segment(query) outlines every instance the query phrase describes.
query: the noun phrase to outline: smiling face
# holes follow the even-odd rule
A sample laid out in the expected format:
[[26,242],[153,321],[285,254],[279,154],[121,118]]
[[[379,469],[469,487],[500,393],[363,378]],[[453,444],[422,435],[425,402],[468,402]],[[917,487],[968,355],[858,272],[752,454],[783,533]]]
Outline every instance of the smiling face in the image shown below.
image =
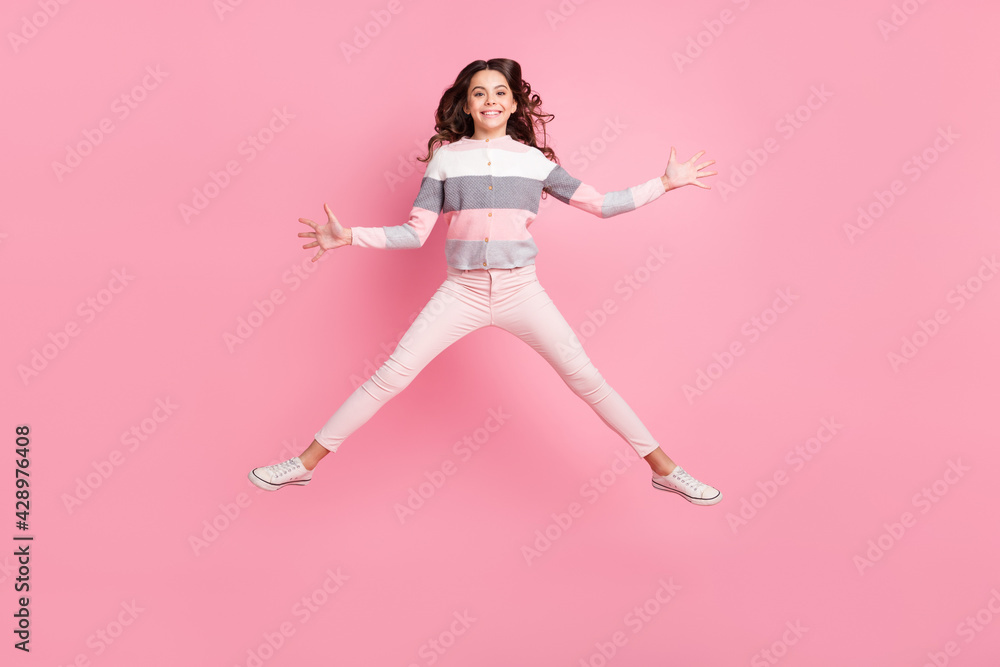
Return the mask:
[[500,138],[506,134],[507,121],[518,107],[503,75],[500,71],[486,69],[475,73],[471,79],[466,102],[462,110],[471,115],[476,129],[471,139],[489,139]]

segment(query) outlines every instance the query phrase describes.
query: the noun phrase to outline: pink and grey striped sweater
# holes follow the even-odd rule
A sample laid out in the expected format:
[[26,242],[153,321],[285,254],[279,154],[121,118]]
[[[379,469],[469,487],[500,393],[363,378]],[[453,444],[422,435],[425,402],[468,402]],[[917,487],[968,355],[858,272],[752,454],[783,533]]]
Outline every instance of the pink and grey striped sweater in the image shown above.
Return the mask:
[[446,256],[448,265],[457,269],[512,268],[533,264],[538,250],[528,229],[536,216],[543,188],[558,200],[603,218],[633,210],[658,198],[666,191],[659,176],[629,189],[602,194],[575,178],[537,149],[507,135],[496,139],[475,140],[465,137],[437,148],[427,166],[408,221],[400,225],[379,227],[352,227],[352,245],[376,248],[415,248],[423,245],[441,213],[447,223]]

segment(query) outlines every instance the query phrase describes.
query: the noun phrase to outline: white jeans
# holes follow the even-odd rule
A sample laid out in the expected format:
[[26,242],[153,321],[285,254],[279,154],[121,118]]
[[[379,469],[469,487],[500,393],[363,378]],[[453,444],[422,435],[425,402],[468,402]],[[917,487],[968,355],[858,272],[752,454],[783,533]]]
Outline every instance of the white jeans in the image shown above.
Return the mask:
[[400,393],[435,356],[468,333],[487,326],[497,326],[519,337],[548,361],[572,390],[593,408],[599,417],[643,458],[659,446],[631,408],[605,380],[587,356],[578,338],[538,281],[534,264],[511,269],[482,269],[462,270],[449,267],[447,277],[408,329],[387,361],[367,380],[351,394],[315,435],[316,442],[334,452],[346,438],[367,421],[390,399]]

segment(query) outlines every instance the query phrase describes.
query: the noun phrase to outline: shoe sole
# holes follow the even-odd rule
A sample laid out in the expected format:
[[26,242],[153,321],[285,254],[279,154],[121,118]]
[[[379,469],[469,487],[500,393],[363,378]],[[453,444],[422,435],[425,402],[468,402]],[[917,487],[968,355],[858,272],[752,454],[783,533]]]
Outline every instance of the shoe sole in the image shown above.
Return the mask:
[[651,484],[655,489],[671,492],[676,494],[695,505],[707,506],[716,504],[722,500],[722,493],[718,491],[718,495],[708,499],[693,498],[675,489],[659,484],[654,479]]
[[292,481],[276,485],[261,478],[255,475],[255,471],[251,471],[248,475],[248,479],[257,487],[267,491],[275,491],[290,485],[298,485],[305,486],[312,480],[306,480]]

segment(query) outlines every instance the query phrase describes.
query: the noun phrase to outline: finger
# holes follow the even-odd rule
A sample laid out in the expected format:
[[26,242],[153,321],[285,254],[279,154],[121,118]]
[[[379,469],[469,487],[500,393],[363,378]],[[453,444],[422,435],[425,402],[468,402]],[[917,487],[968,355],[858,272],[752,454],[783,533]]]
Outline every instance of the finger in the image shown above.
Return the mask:
[[711,165],[715,163],[715,160],[709,160],[711,161],[705,162],[697,166],[697,169],[701,169]]
[[313,242],[302,246],[303,249],[306,249],[318,246],[320,242],[316,241]]
[[299,237],[302,238],[316,238],[317,232],[302,232],[296,235]]
[[312,221],[307,219],[301,218],[299,218],[299,222],[306,224],[310,226],[315,230],[317,229],[317,224]]
[[685,162],[686,165],[690,165],[693,166],[696,161],[703,155],[705,151],[701,151],[693,156],[689,160]]
[[332,211],[326,203],[324,203],[324,208],[327,213],[329,221],[332,223],[336,223],[336,219]]
[[718,174],[719,173],[714,171],[712,172],[707,172],[703,174],[700,174],[699,177],[704,177],[713,176]]

